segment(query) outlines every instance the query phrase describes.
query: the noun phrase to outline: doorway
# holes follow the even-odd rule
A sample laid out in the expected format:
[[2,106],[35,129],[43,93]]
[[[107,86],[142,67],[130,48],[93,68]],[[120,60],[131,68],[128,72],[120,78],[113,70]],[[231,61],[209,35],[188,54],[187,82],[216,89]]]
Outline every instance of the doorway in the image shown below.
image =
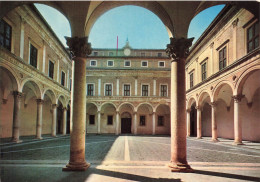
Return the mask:
[[123,134],[127,134],[131,133],[131,125],[132,127],[131,119],[132,121],[131,117],[131,114],[127,112],[124,112],[121,116],[121,133]]
[[197,136],[197,111],[194,104],[193,106],[192,104],[191,108],[190,117],[190,136]]

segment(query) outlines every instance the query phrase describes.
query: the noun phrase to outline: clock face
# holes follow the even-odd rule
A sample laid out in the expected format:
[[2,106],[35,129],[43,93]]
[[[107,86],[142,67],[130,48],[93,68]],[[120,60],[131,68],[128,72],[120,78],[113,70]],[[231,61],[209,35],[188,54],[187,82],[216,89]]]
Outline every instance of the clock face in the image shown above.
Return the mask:
[[129,56],[131,52],[132,51],[128,48],[124,49],[124,54],[127,56]]

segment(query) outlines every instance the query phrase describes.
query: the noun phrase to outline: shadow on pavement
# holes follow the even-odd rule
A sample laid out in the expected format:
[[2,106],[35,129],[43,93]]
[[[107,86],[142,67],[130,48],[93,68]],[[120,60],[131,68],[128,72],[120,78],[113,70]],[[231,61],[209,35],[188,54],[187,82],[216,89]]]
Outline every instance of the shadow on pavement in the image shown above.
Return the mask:
[[220,172],[207,171],[199,170],[194,170],[194,173],[199,174],[212,176],[221,177],[235,179],[250,181],[260,181],[260,178],[257,177],[247,176],[236,174],[232,174]]

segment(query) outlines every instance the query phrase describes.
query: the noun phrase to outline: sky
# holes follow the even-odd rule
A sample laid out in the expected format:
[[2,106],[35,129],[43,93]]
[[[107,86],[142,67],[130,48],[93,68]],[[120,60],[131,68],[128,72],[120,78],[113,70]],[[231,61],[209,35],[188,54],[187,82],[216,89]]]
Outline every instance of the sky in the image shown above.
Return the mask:
[[[140,48],[149,49],[165,49],[167,44],[169,43],[169,37],[165,27],[161,20],[152,12],[144,8],[136,6],[127,5],[115,8],[108,11],[98,18],[91,30],[89,37],[89,41],[93,48],[116,48],[117,40],[118,35],[118,47],[121,48],[125,45],[127,37],[131,47],[136,49]],[[66,48],[67,46],[64,36],[71,36],[70,26],[68,21],[65,16],[55,9],[45,5],[39,4],[34,4],[57,35]],[[191,22],[188,33],[188,38],[195,37],[193,45],[199,37],[223,8],[225,5],[219,5],[207,9],[195,16]]]

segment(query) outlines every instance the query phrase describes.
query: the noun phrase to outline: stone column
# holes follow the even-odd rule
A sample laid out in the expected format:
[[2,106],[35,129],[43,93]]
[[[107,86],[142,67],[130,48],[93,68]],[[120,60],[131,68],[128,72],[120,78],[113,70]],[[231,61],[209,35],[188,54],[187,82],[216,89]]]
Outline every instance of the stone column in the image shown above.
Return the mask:
[[66,135],[66,131],[67,125],[66,127],[67,123],[67,109],[65,106],[63,109],[63,122],[62,127],[63,125],[62,134],[65,135]]
[[42,131],[42,116],[43,102],[45,102],[41,99],[37,99],[36,102],[37,100],[37,116],[36,131],[36,138],[38,139],[42,139],[42,135],[41,137]]
[[190,114],[191,110],[189,109],[187,109],[186,112],[187,116],[186,121],[187,119],[187,137],[190,137]]
[[52,107],[52,134],[51,134],[54,138],[56,135],[56,130],[57,116],[57,104],[53,104]]
[[155,135],[156,119],[155,118],[155,112],[153,112],[152,115],[152,134]]
[[218,142],[219,140],[218,141],[217,130],[216,115],[216,103],[214,102],[212,102],[210,103],[211,107],[211,111],[212,127],[212,141],[214,142]]
[[23,96],[24,95],[20,92],[17,91],[13,92],[14,97],[14,101],[13,116],[13,128],[12,137],[12,141],[18,143],[23,142],[19,139],[20,135],[20,131],[21,115],[21,104]]
[[133,131],[136,136],[137,132],[137,112],[134,112],[134,118],[133,127]]
[[88,42],[88,37],[81,38],[75,37],[73,38],[65,37],[71,53],[75,62],[74,71],[74,78],[73,82],[74,86],[73,101],[73,127],[70,139],[70,161],[63,170],[68,171],[82,171],[87,169],[91,165],[86,162],[85,157],[85,151],[86,121],[86,59],[87,55],[91,54],[91,46]]
[[101,132],[101,125],[100,127],[101,123],[101,111],[98,111],[98,134],[102,133]]
[[189,39],[181,38],[177,39],[171,37],[170,42],[167,46],[166,52],[171,59],[171,119],[171,160],[169,166],[171,171],[175,171],[179,172],[184,171],[186,172],[191,171],[191,167],[188,165],[186,157],[186,117],[185,113],[186,105],[186,101],[185,78],[185,61],[188,54],[188,49],[192,44],[193,38]]
[[198,106],[196,106],[197,114],[197,139],[201,139],[202,137],[202,133],[201,128],[202,130],[201,119],[201,108]]
[[119,135],[119,113],[120,112],[116,111],[116,135]]
[[234,143],[232,144],[236,145],[240,145],[244,144],[242,142],[242,126],[241,117],[239,117],[239,105],[241,101],[242,97],[241,95],[235,95],[237,96],[233,96],[234,102]]

